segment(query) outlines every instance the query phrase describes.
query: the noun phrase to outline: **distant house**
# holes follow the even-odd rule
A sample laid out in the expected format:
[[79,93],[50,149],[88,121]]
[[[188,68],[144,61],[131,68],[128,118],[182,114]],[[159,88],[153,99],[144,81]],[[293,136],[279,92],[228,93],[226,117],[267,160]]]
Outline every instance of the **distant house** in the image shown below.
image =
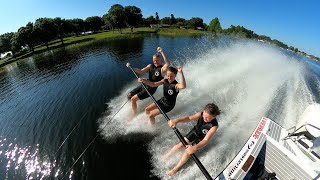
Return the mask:
[[183,29],[189,29],[191,27],[189,26],[181,26],[178,28]]
[[172,26],[168,24],[150,24],[150,27],[153,28],[166,28]]
[[12,52],[13,51],[8,51],[10,52],[1,53],[0,59],[3,59],[13,55]]
[[85,31],[87,32],[82,32],[81,35],[88,35],[93,34],[93,31]]
[[171,26],[172,25],[167,24],[164,24],[160,25],[164,28],[167,28]]
[[150,28],[160,28],[160,25],[158,24],[150,24]]

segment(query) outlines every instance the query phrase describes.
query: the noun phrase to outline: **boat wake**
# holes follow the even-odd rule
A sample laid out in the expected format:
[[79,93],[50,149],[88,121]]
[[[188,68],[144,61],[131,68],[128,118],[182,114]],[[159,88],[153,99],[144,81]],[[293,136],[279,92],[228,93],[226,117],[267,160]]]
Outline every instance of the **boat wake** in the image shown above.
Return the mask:
[[[171,118],[175,118],[192,114],[201,110],[208,103],[214,102],[222,111],[219,120],[219,129],[207,146],[195,153],[199,159],[213,177],[217,176],[239,151],[250,135],[262,116],[269,117],[286,128],[294,126],[305,108],[316,101],[315,96],[310,90],[310,84],[319,88],[319,80],[308,69],[305,62],[290,56],[282,50],[266,44],[248,41],[238,41],[230,44],[210,44],[206,46],[206,50],[199,49],[197,59],[192,58],[185,60],[183,66],[187,84],[187,88],[179,93],[176,106],[172,111],[166,114]],[[112,119],[112,123],[106,125],[118,109],[126,102],[124,98],[131,89],[139,84],[135,81],[122,90],[121,95],[111,100],[108,104],[108,112],[99,120],[101,132],[104,138],[110,141],[127,134],[136,133],[150,133],[155,136],[148,146],[149,152],[152,157],[150,161],[153,167],[152,173],[162,179],[169,179],[166,173],[180,158],[182,151],[178,153],[166,162],[161,162],[160,157],[168,151],[174,145],[179,142],[175,134],[167,125],[165,118],[161,115],[156,117],[156,124],[154,128],[148,126],[147,117],[144,113],[144,108],[153,101],[150,98],[142,101],[138,101],[138,109],[139,115],[130,122],[125,117],[131,117],[131,106],[130,102]],[[205,179],[197,165],[190,159],[186,165],[175,175],[175,179]],[[193,127],[195,123],[178,124],[177,128],[184,135]],[[162,94],[162,87],[159,87],[154,97],[158,99]],[[178,61],[171,61],[174,66],[178,65]]]

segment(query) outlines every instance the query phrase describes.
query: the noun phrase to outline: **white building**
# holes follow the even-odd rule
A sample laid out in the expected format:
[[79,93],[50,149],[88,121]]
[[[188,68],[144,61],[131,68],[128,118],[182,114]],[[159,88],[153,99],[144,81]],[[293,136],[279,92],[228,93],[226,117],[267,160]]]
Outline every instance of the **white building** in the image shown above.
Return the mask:
[[3,59],[9,56],[10,56],[14,55],[12,53],[12,51],[8,51],[10,52],[1,53],[0,59]]

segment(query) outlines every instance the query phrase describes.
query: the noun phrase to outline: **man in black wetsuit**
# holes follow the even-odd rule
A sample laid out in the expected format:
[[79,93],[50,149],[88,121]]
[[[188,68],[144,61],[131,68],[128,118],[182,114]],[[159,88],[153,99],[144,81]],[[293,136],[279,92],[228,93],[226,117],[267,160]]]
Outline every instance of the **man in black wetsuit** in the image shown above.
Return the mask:
[[[220,111],[218,107],[212,103],[208,103],[204,108],[203,112],[198,112],[190,116],[186,116],[181,118],[173,119],[168,121],[168,125],[172,128],[176,127],[177,123],[185,122],[189,122],[197,119],[197,123],[194,127],[185,137],[185,139],[188,144],[179,162],[170,170],[166,173],[170,176],[173,176],[188,160],[191,154],[195,153],[199,149],[205,146],[216,132],[218,128],[217,116],[220,115]],[[180,149],[184,147],[181,142],[176,145],[165,155],[161,158],[163,162],[164,161]]]
[[[133,68],[134,71],[139,74],[144,74],[148,72],[148,80],[152,82],[156,82],[162,80],[167,70],[170,65],[170,63],[163,51],[161,47],[158,47],[157,50],[158,53],[161,53],[165,63],[166,64],[162,65],[160,59],[160,55],[157,54],[153,55],[153,64],[149,64],[145,67],[143,69]],[[129,93],[128,94],[128,98],[131,99],[131,103],[133,112],[134,117],[135,116],[137,112],[137,102],[138,100],[142,100],[149,97],[149,96],[145,89],[140,85],[134,89]],[[146,86],[146,87],[152,96],[156,91],[158,87],[154,87]],[[127,67],[131,67],[130,63],[127,63]]]
[[[173,67],[169,67],[166,74],[167,78],[157,82],[152,82],[148,80],[140,78],[139,77],[138,82],[147,84],[148,86],[152,87],[156,87],[160,85],[163,85],[163,97],[157,101],[157,103],[164,112],[169,112],[175,107],[177,95],[178,95],[179,91],[186,88],[186,83],[184,75],[181,66],[179,66],[177,71],[177,69]],[[157,107],[155,103],[151,103],[150,105],[145,108],[145,113],[149,116],[150,124],[155,124],[155,117],[161,113],[160,111]],[[178,71],[181,76],[181,83],[178,83],[175,79]]]

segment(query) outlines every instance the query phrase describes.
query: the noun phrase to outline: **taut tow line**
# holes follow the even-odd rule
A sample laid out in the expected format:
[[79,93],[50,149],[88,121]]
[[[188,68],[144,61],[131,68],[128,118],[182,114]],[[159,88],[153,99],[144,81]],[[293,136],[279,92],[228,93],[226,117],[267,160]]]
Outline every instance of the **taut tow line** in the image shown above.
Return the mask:
[[86,151],[91,145],[99,135],[101,131],[102,132],[112,120],[120,111],[125,105],[130,100],[128,99],[119,109],[110,119],[100,131],[99,130],[97,134],[92,140],[83,151],[72,165],[66,172],[62,179],[64,179],[65,178],[67,174],[74,166],[84,154]]

